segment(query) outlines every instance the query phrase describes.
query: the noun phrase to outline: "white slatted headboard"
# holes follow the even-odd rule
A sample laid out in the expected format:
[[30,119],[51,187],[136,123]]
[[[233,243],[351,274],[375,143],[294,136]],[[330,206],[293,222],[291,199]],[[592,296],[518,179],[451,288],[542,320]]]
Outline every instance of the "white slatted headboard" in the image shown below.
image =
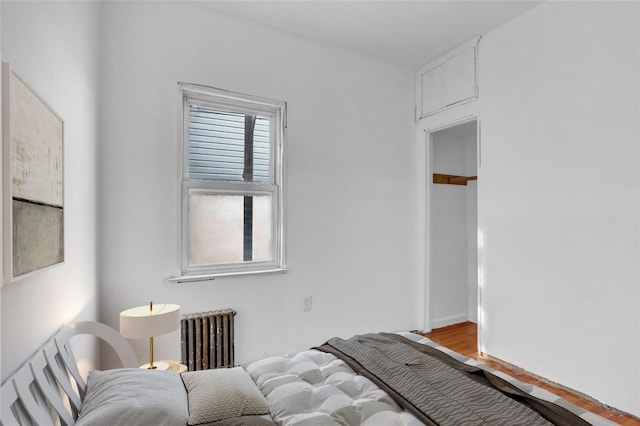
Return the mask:
[[137,358],[130,344],[116,331],[105,324],[87,321],[74,323],[64,327],[55,335],[11,376],[0,387],[0,421],[6,426],[36,424],[42,426],[60,424],[73,426],[80,410],[86,389],[86,384],[78,369],[70,344],[71,338],[77,335],[86,334],[94,335],[112,346],[121,361],[123,367],[134,367],[138,365]]

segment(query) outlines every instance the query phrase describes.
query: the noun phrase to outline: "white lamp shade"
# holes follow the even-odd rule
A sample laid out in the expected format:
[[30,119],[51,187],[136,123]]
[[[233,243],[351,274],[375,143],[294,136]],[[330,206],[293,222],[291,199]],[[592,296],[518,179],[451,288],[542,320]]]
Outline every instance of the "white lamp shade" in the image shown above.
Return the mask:
[[162,335],[178,329],[180,325],[180,306],[173,304],[153,304],[153,309],[151,312],[149,305],[141,306],[125,310],[120,313],[120,333],[123,337],[131,339],[146,338]]

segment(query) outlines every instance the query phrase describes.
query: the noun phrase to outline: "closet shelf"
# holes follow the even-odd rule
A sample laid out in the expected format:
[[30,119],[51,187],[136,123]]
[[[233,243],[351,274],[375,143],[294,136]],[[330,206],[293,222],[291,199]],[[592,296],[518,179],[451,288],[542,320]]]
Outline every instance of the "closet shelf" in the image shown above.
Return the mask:
[[442,174],[434,173],[433,176],[433,184],[445,184],[462,185],[466,186],[468,181],[477,180],[477,176],[471,176],[467,177],[463,176]]

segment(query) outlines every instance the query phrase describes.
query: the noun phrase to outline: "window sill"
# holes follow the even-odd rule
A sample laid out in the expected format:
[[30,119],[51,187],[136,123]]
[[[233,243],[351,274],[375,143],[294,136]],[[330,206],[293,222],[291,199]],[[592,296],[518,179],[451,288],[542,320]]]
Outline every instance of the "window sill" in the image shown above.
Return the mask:
[[253,270],[229,272],[223,272],[206,274],[196,275],[183,275],[167,279],[167,282],[176,284],[183,283],[207,281],[214,280],[221,277],[225,277],[271,273],[285,273],[289,270],[285,268],[274,268],[276,269]]

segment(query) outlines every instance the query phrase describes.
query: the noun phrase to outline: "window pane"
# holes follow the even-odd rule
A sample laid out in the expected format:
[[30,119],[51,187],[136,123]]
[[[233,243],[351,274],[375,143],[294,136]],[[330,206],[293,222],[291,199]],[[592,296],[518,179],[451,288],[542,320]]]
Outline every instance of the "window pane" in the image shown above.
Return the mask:
[[253,167],[253,182],[267,183],[270,182],[270,141],[271,137],[270,126],[270,118],[257,116],[255,121],[254,138]]
[[253,261],[268,261],[272,260],[272,198],[269,194],[269,196],[253,196]]
[[[241,181],[267,183],[270,181],[270,143],[271,139],[270,118],[261,116],[217,110],[192,104],[189,107],[188,150],[188,178],[193,179],[202,179],[222,181]],[[245,140],[245,129],[252,130],[251,137]],[[245,150],[245,143],[250,148]]]
[[271,221],[272,201],[270,195],[256,196],[206,194],[190,194],[189,201],[189,257],[191,266],[202,265],[238,263],[252,261],[272,261],[272,238]]

